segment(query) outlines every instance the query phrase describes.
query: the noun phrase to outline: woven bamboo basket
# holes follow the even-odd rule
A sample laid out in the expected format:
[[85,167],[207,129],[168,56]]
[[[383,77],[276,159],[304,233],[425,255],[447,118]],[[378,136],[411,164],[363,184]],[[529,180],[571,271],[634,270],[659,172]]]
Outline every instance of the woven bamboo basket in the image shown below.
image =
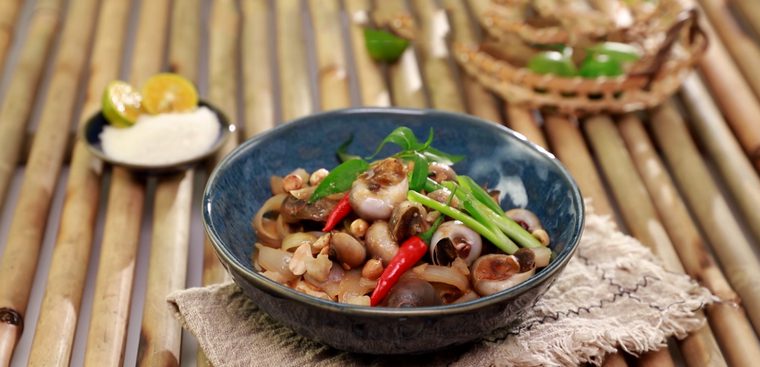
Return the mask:
[[[519,25],[503,15],[505,9],[518,9],[529,0],[497,0],[494,6],[479,17],[492,38],[480,45],[457,43],[453,45],[454,55],[466,72],[512,104],[533,108],[542,108],[575,115],[602,112],[626,112],[656,106],[676,91],[707,46],[707,39],[698,22],[698,12],[691,6],[676,0],[662,0],[649,11],[641,11],[627,23],[607,24],[607,28],[592,28],[577,25],[583,22],[572,19],[587,13],[567,13],[566,23],[543,27],[524,21]],[[644,52],[641,58],[621,76],[590,78],[557,76],[552,74],[538,74],[527,68],[524,63],[502,55],[497,48],[513,48],[528,53],[536,50],[535,46],[556,43],[563,43],[575,49],[582,49],[594,43],[604,41],[622,42],[635,45]],[[551,15],[545,10],[546,15],[559,19],[563,8],[556,7]],[[499,22],[493,16],[502,13]],[[543,1],[534,0],[534,9],[539,9],[535,4]]]

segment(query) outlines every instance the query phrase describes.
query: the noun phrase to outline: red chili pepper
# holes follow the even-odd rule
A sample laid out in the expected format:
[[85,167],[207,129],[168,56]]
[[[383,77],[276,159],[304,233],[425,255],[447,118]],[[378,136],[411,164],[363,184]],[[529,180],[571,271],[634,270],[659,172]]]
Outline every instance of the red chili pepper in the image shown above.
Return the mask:
[[400,247],[397,253],[391,260],[378,280],[377,285],[370,298],[371,306],[375,306],[381,302],[386,296],[392,287],[397,283],[401,276],[421,259],[427,251],[428,247],[426,243],[418,236],[412,236],[405,241]]
[[352,209],[349,200],[350,191],[339,201],[333,209],[328,216],[327,220],[324,227],[321,231],[326,232],[331,231],[338,223],[350,213]]

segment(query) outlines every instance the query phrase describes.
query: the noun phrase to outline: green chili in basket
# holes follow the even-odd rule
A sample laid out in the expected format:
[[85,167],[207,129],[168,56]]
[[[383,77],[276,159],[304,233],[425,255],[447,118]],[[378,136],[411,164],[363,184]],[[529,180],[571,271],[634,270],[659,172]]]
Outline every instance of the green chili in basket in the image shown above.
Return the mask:
[[373,60],[383,62],[395,62],[402,54],[409,44],[409,41],[386,31],[368,28],[364,28],[364,35],[365,45]]

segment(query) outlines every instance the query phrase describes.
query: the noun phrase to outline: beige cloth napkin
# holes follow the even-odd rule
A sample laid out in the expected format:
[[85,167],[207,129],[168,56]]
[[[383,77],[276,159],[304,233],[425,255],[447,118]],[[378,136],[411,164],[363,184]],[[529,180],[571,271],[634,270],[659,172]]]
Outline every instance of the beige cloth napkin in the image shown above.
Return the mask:
[[604,355],[618,348],[637,354],[662,347],[670,336],[682,337],[703,325],[704,319],[695,312],[717,299],[687,276],[664,270],[651,252],[634,239],[619,232],[608,218],[589,214],[579,248],[573,258],[548,291],[526,315],[521,323],[512,330],[499,330],[475,343],[428,355],[391,357],[356,355],[335,350],[299,336],[261,311],[232,283],[175,292],[167,299],[186,328],[196,336],[207,357],[216,367],[235,366],[343,366],[362,365],[391,366],[406,365],[499,366],[505,365],[532,366],[575,365],[586,362],[600,364]]

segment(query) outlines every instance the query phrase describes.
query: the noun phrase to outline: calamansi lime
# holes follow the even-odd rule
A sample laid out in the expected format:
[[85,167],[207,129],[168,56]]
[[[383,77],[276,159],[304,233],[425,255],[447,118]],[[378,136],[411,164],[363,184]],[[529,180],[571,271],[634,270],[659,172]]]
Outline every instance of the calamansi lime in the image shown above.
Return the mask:
[[134,124],[141,112],[141,106],[142,96],[131,86],[125,82],[116,80],[109,83],[104,91],[102,98],[102,113],[113,126],[120,127],[128,127]]
[[149,78],[142,87],[141,92],[143,98],[142,105],[145,111],[151,114],[156,114],[170,112],[181,112],[195,109],[198,103],[198,94],[196,89],[190,81],[180,75],[169,73],[162,73]]

